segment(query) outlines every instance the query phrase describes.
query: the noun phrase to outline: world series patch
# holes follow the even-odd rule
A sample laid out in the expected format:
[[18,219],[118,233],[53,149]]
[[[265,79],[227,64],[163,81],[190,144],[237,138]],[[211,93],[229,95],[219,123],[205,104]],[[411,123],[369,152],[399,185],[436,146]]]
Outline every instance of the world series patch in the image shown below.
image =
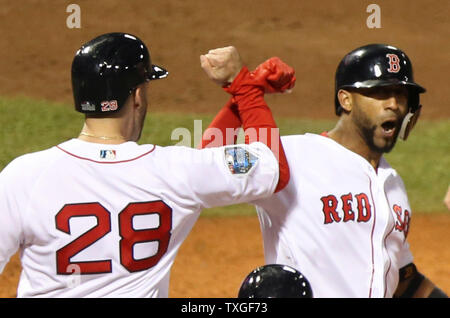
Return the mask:
[[248,173],[251,169],[258,161],[258,157],[252,154],[248,151],[242,147],[229,147],[224,150],[225,154],[225,158],[227,165],[229,169],[232,174],[244,174]]

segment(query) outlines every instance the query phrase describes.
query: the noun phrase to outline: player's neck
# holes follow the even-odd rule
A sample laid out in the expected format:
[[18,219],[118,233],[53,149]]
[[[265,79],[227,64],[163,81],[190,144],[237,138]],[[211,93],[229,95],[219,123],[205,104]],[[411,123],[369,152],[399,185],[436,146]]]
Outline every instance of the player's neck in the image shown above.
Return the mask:
[[376,171],[378,167],[380,160],[383,154],[372,150],[362,136],[358,133],[348,128],[348,126],[342,125],[338,123],[334,129],[328,132],[328,137],[332,139],[346,148],[355,153],[361,156],[367,160],[372,166]]
[[121,129],[120,123],[115,120],[105,119],[86,119],[85,123],[77,139],[83,140],[89,142],[105,144],[120,144],[131,140],[131,136],[128,136],[125,129]]

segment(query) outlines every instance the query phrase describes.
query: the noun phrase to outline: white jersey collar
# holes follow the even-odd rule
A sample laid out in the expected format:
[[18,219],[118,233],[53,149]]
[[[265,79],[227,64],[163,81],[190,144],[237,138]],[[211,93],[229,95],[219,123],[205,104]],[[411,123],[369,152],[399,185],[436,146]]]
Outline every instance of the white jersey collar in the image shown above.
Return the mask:
[[143,145],[139,145],[135,142],[130,141],[119,144],[107,144],[93,143],[74,138],[60,144],[56,148],[68,155],[80,160],[85,160],[97,163],[117,163],[126,162],[138,159],[151,153],[155,150],[155,145],[147,144]]

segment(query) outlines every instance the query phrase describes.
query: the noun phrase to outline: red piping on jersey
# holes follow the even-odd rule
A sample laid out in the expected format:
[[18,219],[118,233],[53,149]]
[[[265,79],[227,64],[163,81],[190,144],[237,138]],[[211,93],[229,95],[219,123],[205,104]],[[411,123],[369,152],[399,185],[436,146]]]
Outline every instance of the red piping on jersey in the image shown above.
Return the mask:
[[155,150],[156,146],[154,145],[153,144],[153,148],[149,151],[137,157],[131,159],[119,161],[98,161],[91,159],[79,156],[76,155],[71,153],[66,150],[62,149],[61,147],[57,146],[56,147],[66,153],[78,159],[90,161],[95,163],[106,164],[112,164],[128,162],[136,160],[140,158],[149,154]]
[[[374,206],[374,212],[373,217],[374,219],[372,227],[371,236],[371,243],[372,263],[372,272],[371,276],[369,294],[369,298],[373,297],[372,296],[372,286],[373,284],[375,267],[374,262],[374,249],[373,236],[375,227],[376,219],[376,210],[375,203]],[[370,177],[369,178],[370,193],[372,200],[373,203],[375,202],[373,198],[372,187],[372,183]],[[386,285],[387,278],[387,274],[390,268],[391,264],[390,264],[387,272],[385,276],[385,290],[384,295],[386,295],[387,289],[387,283]],[[329,137],[327,131],[323,131],[320,135],[325,137]],[[386,241],[387,236],[386,236],[384,241]]]
[[[387,277],[391,267],[392,263],[392,261],[388,252],[387,254],[389,258],[389,265],[385,275],[385,288],[384,297],[386,297],[387,289]],[[391,230],[386,236],[384,240],[384,244],[386,248],[386,241],[388,237],[393,231],[395,227],[395,221],[394,224]]]
[[372,274],[370,282],[369,298],[373,297],[372,296],[372,286],[373,284],[375,267],[374,262],[374,246],[373,237],[376,220],[376,209],[375,202],[373,198],[372,187],[372,183],[370,178],[369,176],[369,181],[370,193],[372,200],[374,209],[373,212],[373,219],[374,219],[372,227],[371,236],[371,243],[372,263]]

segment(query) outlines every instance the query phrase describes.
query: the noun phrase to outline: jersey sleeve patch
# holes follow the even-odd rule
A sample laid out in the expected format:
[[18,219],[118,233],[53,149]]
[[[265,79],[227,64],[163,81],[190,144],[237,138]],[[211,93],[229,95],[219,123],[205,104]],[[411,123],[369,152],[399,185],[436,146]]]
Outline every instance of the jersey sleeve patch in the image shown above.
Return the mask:
[[256,164],[259,158],[248,151],[248,150],[243,147],[239,146],[235,146],[233,147],[228,147],[224,149],[225,155],[225,160],[229,170],[233,174],[247,174]]

